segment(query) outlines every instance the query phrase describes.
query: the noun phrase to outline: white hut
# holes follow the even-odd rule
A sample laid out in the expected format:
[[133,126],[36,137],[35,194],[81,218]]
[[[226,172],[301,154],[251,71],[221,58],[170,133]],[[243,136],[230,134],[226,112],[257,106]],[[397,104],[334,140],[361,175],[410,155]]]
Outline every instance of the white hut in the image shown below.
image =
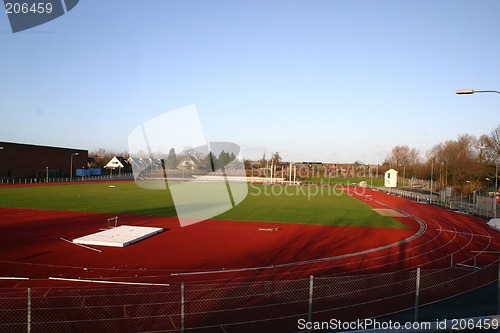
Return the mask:
[[392,169],[389,170],[385,172],[384,185],[385,187],[394,188],[392,187],[397,187],[397,176],[398,172],[396,170]]

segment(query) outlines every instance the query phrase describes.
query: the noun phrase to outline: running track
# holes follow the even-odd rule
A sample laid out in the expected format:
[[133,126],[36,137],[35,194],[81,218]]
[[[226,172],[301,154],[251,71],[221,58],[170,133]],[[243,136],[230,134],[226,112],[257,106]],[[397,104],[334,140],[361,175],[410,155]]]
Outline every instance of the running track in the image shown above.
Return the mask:
[[[120,224],[155,226],[164,227],[166,231],[152,238],[125,248],[113,248],[101,247],[102,253],[92,251],[61,241],[61,236],[69,239],[96,231],[103,227],[108,215],[83,213],[0,208],[0,275],[4,277],[25,277],[31,280],[0,280],[0,288],[59,285],[82,286],[89,284],[48,280],[49,277],[61,277],[132,282],[172,283],[182,281],[210,282],[228,280],[262,280],[303,278],[312,275],[360,274],[396,271],[415,267],[430,268],[441,268],[456,264],[484,266],[496,260],[497,256],[483,252],[500,250],[499,233],[488,227],[485,220],[367,189],[345,188],[346,192],[376,208],[393,208],[406,216],[396,218],[410,228],[406,229],[313,226],[233,221],[207,221],[181,229],[176,219],[152,217],[120,216]],[[258,228],[279,228],[279,231],[259,231]]]

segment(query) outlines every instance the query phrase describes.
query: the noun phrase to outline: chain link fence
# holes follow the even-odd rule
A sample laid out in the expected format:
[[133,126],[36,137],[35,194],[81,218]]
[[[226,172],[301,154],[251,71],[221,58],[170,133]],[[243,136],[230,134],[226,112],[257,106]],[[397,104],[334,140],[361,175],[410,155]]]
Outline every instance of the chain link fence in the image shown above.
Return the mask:
[[498,261],[482,267],[455,266],[443,269],[419,269],[367,275],[312,277],[306,279],[244,282],[224,282],[207,284],[181,283],[162,286],[130,286],[91,288],[40,288],[0,290],[0,332],[199,332],[300,332],[300,322],[322,322],[331,320],[352,321],[357,319],[374,318],[406,310],[415,309],[415,319],[418,319],[418,308],[423,305],[434,303],[481,287],[496,281],[498,277]]
[[495,198],[489,195],[481,195],[479,192],[466,195],[462,195],[454,193],[448,188],[437,193],[429,194],[429,191],[425,191],[412,189],[388,188],[384,187],[373,187],[373,189],[401,197],[419,202],[423,202],[464,213],[470,214],[489,219],[495,217],[500,217],[500,202],[495,202]]
[[82,176],[64,177],[52,177],[48,178],[42,177],[43,178],[37,177],[11,178],[0,178],[0,185],[23,185],[34,184],[57,183],[66,183],[71,182],[76,183],[86,181],[93,181],[130,180],[134,179],[132,173],[121,173],[123,174],[110,175],[90,176],[80,177]]

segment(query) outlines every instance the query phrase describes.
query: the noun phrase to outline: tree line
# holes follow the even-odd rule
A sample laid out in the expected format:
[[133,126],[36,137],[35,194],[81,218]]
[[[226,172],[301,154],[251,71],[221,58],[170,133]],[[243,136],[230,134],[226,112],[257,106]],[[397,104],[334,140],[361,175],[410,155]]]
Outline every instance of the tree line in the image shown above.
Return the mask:
[[[217,155],[211,152],[207,154],[201,152],[195,149],[186,146],[183,151],[177,154],[174,148],[170,148],[168,155],[166,156],[160,152],[149,154],[144,154],[144,156],[148,156],[148,158],[162,160],[166,168],[170,170],[176,169],[179,163],[187,157],[191,158],[193,162],[197,165],[197,169],[204,170],[210,170],[214,171],[231,164],[232,161],[236,160],[236,155],[232,152],[227,152],[223,150]],[[112,150],[107,150],[103,148],[100,148],[96,150],[89,152],[89,157],[94,158],[94,166],[103,168],[114,156],[121,157],[126,160],[131,156],[128,152],[116,152]]]
[[[448,187],[453,187],[460,192],[466,194],[478,190],[494,187],[497,173],[497,165],[500,160],[500,124],[488,134],[484,134],[479,137],[467,134],[458,135],[457,139],[449,140],[436,144],[424,155],[417,149],[404,145],[394,146],[379,169],[377,165],[377,174],[382,174],[386,170],[392,168],[398,171],[399,176],[408,179],[433,179],[434,183],[433,189],[437,190]],[[210,170],[216,170],[231,163],[236,157],[234,153],[221,151],[217,156],[211,152],[204,154],[187,146],[182,152],[177,153],[173,147],[166,156],[160,152],[151,158],[163,158],[167,169],[175,169],[180,161],[189,156],[195,159],[199,169]],[[95,166],[102,167],[114,156],[130,157],[128,152],[116,152],[102,148],[88,153],[95,161]],[[261,168],[269,168],[274,165],[279,165],[284,163],[278,151],[268,159],[265,154],[257,162]],[[251,161],[245,159],[244,164],[247,170],[251,169],[256,164]],[[371,167],[368,172],[373,173]]]
[[423,157],[417,149],[402,145],[394,146],[384,162],[385,167],[397,170],[399,177],[423,179],[432,179],[435,183],[434,189],[439,189],[447,187],[453,187],[460,192],[465,194],[494,186],[497,173],[497,165],[500,160],[500,124],[488,134],[484,134],[479,137],[467,134],[461,134],[455,139],[435,144]]
[[221,151],[218,156],[211,151],[207,154],[198,151],[194,149],[189,148],[185,148],[183,152],[178,157],[174,148],[171,148],[167,157],[165,160],[165,164],[166,168],[171,170],[176,169],[178,165],[184,158],[188,157],[192,159],[194,163],[196,163],[198,169],[215,171],[229,165],[236,160],[236,155],[232,152],[227,152],[224,150]]

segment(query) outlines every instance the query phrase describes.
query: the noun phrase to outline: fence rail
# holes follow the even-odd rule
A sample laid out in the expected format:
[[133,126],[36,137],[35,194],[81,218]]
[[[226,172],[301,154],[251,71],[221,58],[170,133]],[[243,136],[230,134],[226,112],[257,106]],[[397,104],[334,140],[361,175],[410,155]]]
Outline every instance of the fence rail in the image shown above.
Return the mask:
[[18,185],[56,183],[62,183],[71,182],[76,183],[84,181],[114,180],[133,179],[132,173],[125,173],[118,175],[109,175],[91,176],[79,177],[73,176],[72,178],[68,177],[60,177],[52,178],[38,177],[16,178],[0,178],[0,185]]
[[415,320],[418,320],[418,308],[492,283],[498,279],[498,261],[481,268],[472,269],[456,266],[443,269],[419,269],[367,275],[316,277],[294,280],[259,281],[249,282],[225,282],[206,284],[180,283],[161,286],[138,286],[102,287],[10,289],[0,290],[0,332],[170,332],[302,332],[300,323],[329,321],[333,319],[344,321],[378,317],[406,310],[415,309]]
[[435,194],[424,194],[407,189],[379,187],[372,187],[373,189],[401,197],[419,202],[424,202],[463,213],[470,214],[486,218],[500,217],[500,203],[494,204],[494,198],[489,196],[482,196],[478,194],[465,196],[457,195],[446,196]]

